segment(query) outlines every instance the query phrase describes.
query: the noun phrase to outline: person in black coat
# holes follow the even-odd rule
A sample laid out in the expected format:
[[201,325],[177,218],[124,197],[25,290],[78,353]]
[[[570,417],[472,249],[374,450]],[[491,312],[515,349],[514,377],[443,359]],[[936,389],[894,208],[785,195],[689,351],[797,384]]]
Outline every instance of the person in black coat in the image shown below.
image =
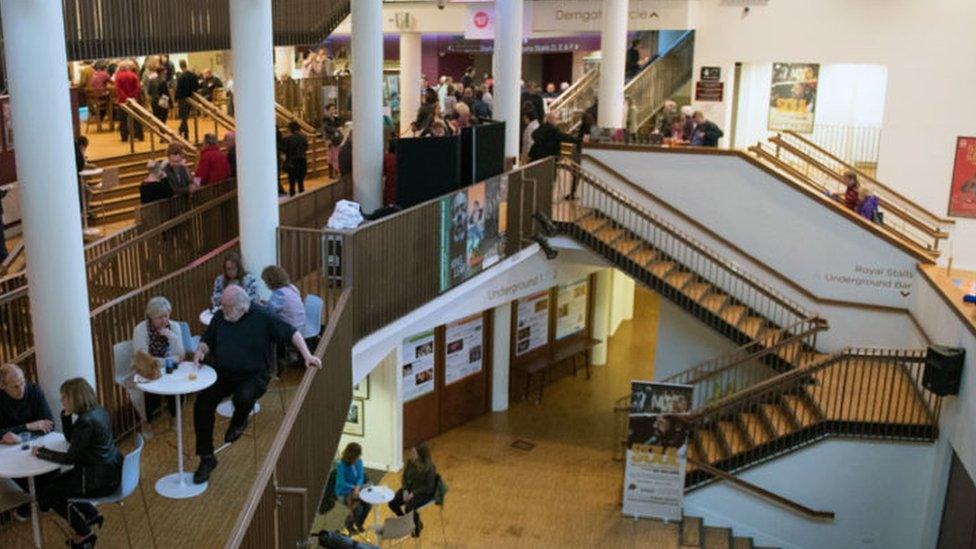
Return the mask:
[[[43,393],[37,385],[27,382],[21,368],[14,364],[5,364],[0,367],[0,443],[8,445],[20,444],[21,433],[40,434],[50,432],[54,427],[52,414]],[[56,474],[46,474],[35,478],[35,485],[39,492]],[[19,518],[26,519],[29,515],[29,505],[25,504],[16,510]],[[14,478],[14,482],[26,492],[29,488],[28,478]]]
[[631,46],[627,51],[626,56],[626,77],[628,80],[637,74],[640,70],[640,55],[639,50],[640,40],[633,40]]
[[188,69],[186,60],[180,60],[179,64],[181,71],[176,81],[175,96],[178,103],[178,112],[181,122],[179,128],[180,134],[186,139],[188,139],[188,125],[187,121],[190,111],[189,99],[199,88],[199,76]]
[[295,121],[291,121],[288,126],[290,134],[282,139],[281,147],[284,158],[283,167],[288,175],[289,187],[288,196],[294,196],[297,192],[304,193],[304,182],[307,171],[307,158],[308,140],[301,132],[300,125]]
[[527,102],[531,103],[535,110],[537,116],[542,117],[546,111],[544,100],[541,95],[541,91],[538,85],[534,82],[527,82],[525,90],[521,93],[520,104],[524,104]]
[[97,538],[90,528],[97,523],[101,527],[104,519],[93,505],[85,504],[68,504],[68,499],[104,497],[116,493],[120,484],[123,458],[115,444],[107,411],[99,405],[93,388],[82,378],[72,378],[63,383],[60,391],[63,408],[61,419],[65,437],[70,444],[66,453],[42,447],[32,448],[33,454],[42,459],[65,465],[73,465],[72,469],[56,477],[40,494],[39,502],[42,509],[52,509],[69,522],[74,532],[68,543],[72,547],[93,547]]
[[691,144],[706,147],[717,147],[719,138],[723,137],[724,133],[715,123],[706,119],[703,111],[695,111],[693,115],[694,127],[692,134]]
[[532,133],[533,144],[528,154],[530,162],[552,156],[559,156],[561,143],[565,142],[578,144],[580,141],[577,137],[561,131],[557,126],[560,120],[558,111],[553,111],[547,115],[543,124]]

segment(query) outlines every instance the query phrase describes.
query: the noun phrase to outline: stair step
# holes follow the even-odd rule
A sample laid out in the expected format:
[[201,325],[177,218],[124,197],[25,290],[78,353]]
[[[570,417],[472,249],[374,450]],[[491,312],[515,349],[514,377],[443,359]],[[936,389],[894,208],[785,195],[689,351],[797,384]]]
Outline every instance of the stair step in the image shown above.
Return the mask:
[[756,339],[761,344],[767,347],[772,347],[782,339],[784,333],[783,329],[775,327],[764,327],[759,333]]
[[804,351],[800,357],[800,366],[805,367],[820,361],[828,356],[827,354],[808,351]]
[[703,282],[695,282],[689,285],[682,291],[692,299],[696,301],[700,301],[702,297],[706,295],[712,287],[711,283]]
[[728,300],[728,295],[720,292],[712,292],[699,299],[699,303],[708,310],[717,314],[722,308]]
[[612,226],[605,226],[593,234],[597,237],[596,238],[605,243],[610,244],[615,241],[625,233],[624,229],[618,227]]
[[818,419],[816,410],[804,399],[796,395],[784,395],[783,399],[786,405],[792,413],[798,424],[802,427],[807,427],[816,423]]
[[647,263],[654,259],[658,255],[652,250],[645,247],[641,247],[629,253],[628,256],[634,262],[643,267],[647,265]]
[[698,517],[683,516],[680,533],[680,545],[683,547],[701,547],[702,541],[702,519]]
[[736,537],[733,538],[732,549],[754,549],[753,539],[749,538]]
[[695,435],[698,439],[699,445],[705,457],[704,462],[711,464],[715,463],[726,457],[722,448],[713,431],[705,428],[700,428],[695,431]]
[[762,409],[772,426],[777,437],[786,435],[793,431],[792,423],[778,404],[767,403],[762,405]]
[[641,240],[634,238],[627,238],[625,237],[616,242],[613,246],[615,250],[625,255],[629,254],[633,251],[639,248],[642,244]]
[[731,325],[733,326],[737,326],[741,318],[747,311],[746,307],[739,305],[727,305],[721,313],[721,318]]
[[663,279],[674,267],[674,263],[666,260],[653,262],[647,266],[647,269],[656,276]]
[[591,212],[585,215],[580,219],[575,222],[585,231],[589,233],[595,233],[610,222],[606,217],[599,216]]
[[732,540],[731,529],[722,527],[714,527],[706,526],[704,529],[704,541],[702,545],[702,549],[731,549],[731,542]]
[[754,340],[758,340],[757,336],[763,328],[765,323],[765,319],[755,316],[746,316],[745,318],[741,319],[738,325],[738,329]]
[[676,271],[666,275],[665,281],[672,286],[680,290],[681,290],[690,282],[693,277],[693,273],[682,271]]
[[730,449],[731,455],[736,455],[750,449],[749,445],[742,435],[738,427],[734,422],[728,421],[720,421],[717,428],[725,440],[727,445]]
[[740,418],[749,436],[756,445],[760,445],[766,443],[772,438],[769,434],[761,419],[757,413],[749,412],[740,413]]
[[[798,341],[793,343],[787,344],[780,347],[776,350],[776,355],[785,361],[790,363],[796,365],[797,353],[801,353],[801,348],[802,350],[801,342]],[[800,357],[800,365],[802,365],[803,355],[801,354]]]

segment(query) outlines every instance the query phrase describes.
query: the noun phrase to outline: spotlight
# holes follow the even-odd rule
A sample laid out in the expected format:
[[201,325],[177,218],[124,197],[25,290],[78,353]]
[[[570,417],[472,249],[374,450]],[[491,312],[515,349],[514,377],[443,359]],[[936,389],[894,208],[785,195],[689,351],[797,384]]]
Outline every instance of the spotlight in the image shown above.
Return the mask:
[[540,234],[536,234],[531,237],[533,241],[537,243],[544,252],[547,259],[550,260],[554,260],[558,255],[558,251],[553,248],[546,237]]
[[555,237],[558,233],[558,229],[551,220],[548,215],[540,211],[537,211],[532,214],[532,218],[539,223],[545,236],[550,237]]

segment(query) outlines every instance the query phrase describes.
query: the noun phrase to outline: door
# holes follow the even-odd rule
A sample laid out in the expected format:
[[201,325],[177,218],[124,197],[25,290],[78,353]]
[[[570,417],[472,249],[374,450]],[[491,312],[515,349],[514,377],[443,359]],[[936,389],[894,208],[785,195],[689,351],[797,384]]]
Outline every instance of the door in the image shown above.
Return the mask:
[[954,452],[945,500],[938,544],[938,549],[976,549],[976,499],[976,486],[958,457]]

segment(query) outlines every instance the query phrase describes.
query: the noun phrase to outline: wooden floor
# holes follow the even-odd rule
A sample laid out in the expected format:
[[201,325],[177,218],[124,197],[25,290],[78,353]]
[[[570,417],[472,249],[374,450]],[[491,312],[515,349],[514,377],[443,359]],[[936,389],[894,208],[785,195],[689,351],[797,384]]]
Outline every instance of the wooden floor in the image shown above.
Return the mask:
[[[623,463],[613,461],[617,419],[612,410],[616,399],[628,393],[630,380],[653,378],[653,350],[657,330],[658,296],[638,288],[634,320],[624,322],[610,342],[608,365],[595,367],[592,379],[565,377],[547,389],[541,406],[527,401],[513,404],[507,412],[488,414],[429,441],[433,457],[449,488],[443,512],[433,506],[421,515],[426,525],[419,545],[416,540],[407,541],[406,547],[591,547],[676,548],[677,525],[667,525],[654,521],[621,518],[621,502]],[[526,440],[536,446],[527,452],[510,447],[515,440]],[[389,473],[382,482],[394,488],[400,486],[399,475]],[[320,516],[313,531],[325,523]],[[383,508],[382,517],[390,515],[389,509]]]
[[[82,121],[81,126],[81,133],[89,138],[89,146],[86,152],[89,160],[96,163],[98,159],[113,157],[129,154],[132,150],[128,142],[122,142],[120,136],[117,124],[115,131],[109,131],[107,123],[103,122],[101,133],[93,124],[90,128]],[[194,134],[194,122],[192,118],[188,120],[189,128],[189,139],[191,143],[202,142],[205,133],[214,133],[215,127],[212,118],[200,116],[197,127],[199,134]],[[147,152],[151,150],[151,141],[147,130],[144,141],[135,141],[135,152]],[[177,116],[170,116],[167,121],[167,126],[178,132],[180,121]],[[155,143],[155,150],[164,156],[166,146],[157,139]],[[217,127],[217,137],[222,139],[226,132],[223,127]]]

